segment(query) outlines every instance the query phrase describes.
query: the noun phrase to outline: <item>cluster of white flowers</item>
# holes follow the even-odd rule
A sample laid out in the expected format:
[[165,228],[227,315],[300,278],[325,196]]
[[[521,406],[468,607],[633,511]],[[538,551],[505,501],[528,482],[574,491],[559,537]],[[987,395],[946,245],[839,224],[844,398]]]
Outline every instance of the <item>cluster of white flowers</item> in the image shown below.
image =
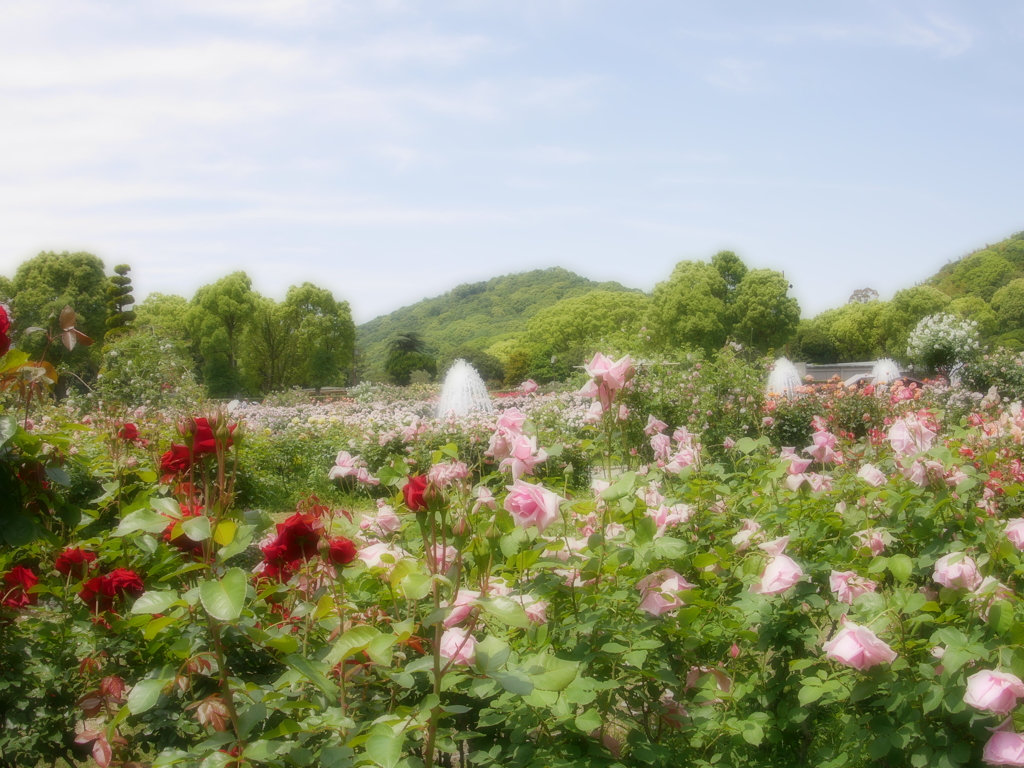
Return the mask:
[[977,323],[969,320],[962,320],[953,315],[941,313],[926,317],[920,321],[908,339],[907,355],[914,361],[928,367],[946,371],[962,363],[979,352],[981,348]]

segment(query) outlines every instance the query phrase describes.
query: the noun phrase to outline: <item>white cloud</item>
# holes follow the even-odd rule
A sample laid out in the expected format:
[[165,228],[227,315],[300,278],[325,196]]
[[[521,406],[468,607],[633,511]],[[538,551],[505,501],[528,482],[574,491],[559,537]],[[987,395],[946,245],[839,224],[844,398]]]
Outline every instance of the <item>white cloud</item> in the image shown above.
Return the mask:
[[743,92],[749,92],[757,89],[759,85],[757,76],[764,66],[763,62],[747,60],[736,58],[721,58],[714,62],[711,69],[706,75],[706,80],[713,85],[728,90]]

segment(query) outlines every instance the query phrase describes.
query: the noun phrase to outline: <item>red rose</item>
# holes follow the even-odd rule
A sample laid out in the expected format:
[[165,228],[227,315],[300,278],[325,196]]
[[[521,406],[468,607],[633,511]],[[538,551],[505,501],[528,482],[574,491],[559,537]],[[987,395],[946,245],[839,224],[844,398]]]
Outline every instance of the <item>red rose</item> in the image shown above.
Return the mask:
[[172,444],[170,450],[163,454],[161,458],[161,470],[167,474],[175,474],[187,470],[191,464],[191,457],[188,446]]
[[[216,452],[216,439],[212,429],[207,418],[203,417],[198,417],[193,419],[196,429],[193,440],[193,451],[195,455],[211,454]],[[230,447],[233,439],[229,436],[226,443],[226,447]],[[237,425],[229,425],[229,435],[233,432]]]
[[421,475],[419,476],[410,477],[407,483],[403,488],[403,494],[406,505],[411,511],[422,511],[428,509],[423,496],[427,486],[427,480],[426,476]]
[[56,570],[66,577],[72,575],[76,578],[83,578],[87,575],[90,563],[96,560],[95,553],[78,548],[69,548],[60,554],[55,563]]
[[268,577],[286,581],[297,568],[302,560],[308,560],[317,554],[321,534],[322,524],[314,514],[296,513],[277,526],[277,536],[261,548],[264,555],[264,567],[261,573]]
[[37,595],[28,593],[29,589],[37,584],[39,580],[37,575],[28,568],[23,566],[16,566],[3,577],[4,586],[2,593],[3,599],[1,605],[12,608],[22,608],[37,602]]
[[357,555],[357,549],[352,541],[344,537],[338,537],[330,540],[328,556],[331,562],[337,565],[347,565],[353,561]]
[[132,442],[139,440],[139,432],[137,426],[133,423],[125,423],[121,428],[118,433],[119,438],[125,441]]
[[137,598],[146,590],[141,579],[135,572],[128,569],[118,568],[105,576],[104,593],[118,596],[122,598],[129,596]]
[[9,336],[9,332],[11,324],[10,318],[6,306],[0,305],[0,355],[6,354],[10,350],[11,342]]

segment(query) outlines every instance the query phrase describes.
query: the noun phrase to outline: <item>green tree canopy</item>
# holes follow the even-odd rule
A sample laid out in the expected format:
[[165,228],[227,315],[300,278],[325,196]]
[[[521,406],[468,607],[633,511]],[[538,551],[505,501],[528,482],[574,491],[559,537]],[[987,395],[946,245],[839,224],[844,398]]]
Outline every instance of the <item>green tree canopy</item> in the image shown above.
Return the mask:
[[634,343],[650,304],[649,298],[643,293],[599,290],[564,299],[549,307],[542,309],[529,322],[522,340],[527,344],[549,349],[553,353],[561,353],[581,349],[588,352],[594,344],[614,338],[621,342]]
[[[96,342],[92,348],[77,348],[69,353],[59,342],[50,346],[48,357],[51,362],[87,380],[93,379],[99,368],[99,352],[105,333],[107,310],[106,306],[108,281],[102,261],[94,255],[82,252],[70,253],[44,252],[20,265],[13,280],[12,317],[14,327],[20,331],[33,326],[60,331],[58,324],[59,315],[65,306],[71,306],[77,314],[77,328]],[[33,333],[19,340],[18,345],[33,355],[41,353],[46,343],[45,334]]]
[[726,306],[727,284],[717,269],[710,264],[694,261],[683,261],[677,264],[668,280],[657,284],[653,292],[647,325],[657,345],[668,350],[689,345],[711,351],[720,347],[728,335],[728,315]]
[[[232,396],[240,391],[241,380],[239,360],[246,328],[254,314],[258,301],[258,295],[252,291],[250,278],[243,272],[239,271],[198,289],[191,302],[186,321],[191,337],[203,359],[204,379],[212,396]],[[218,382],[215,395],[206,372],[208,368]]]
[[1004,333],[1011,332],[1020,328],[1024,328],[1024,278],[1017,278],[998,290],[994,295],[992,301],[992,308],[995,313],[999,330]]
[[883,353],[884,336],[880,321],[887,307],[886,303],[878,301],[866,303],[849,303],[838,308],[827,310],[814,318],[813,323],[829,340],[835,352],[836,362],[868,361],[880,357]]
[[348,370],[353,361],[355,342],[355,329],[348,302],[336,300],[330,291],[308,282],[290,288],[283,304],[284,310],[289,314],[296,334],[296,344],[299,354],[298,379],[301,384],[315,388],[318,393],[321,387],[329,385],[342,385],[347,383]]
[[712,257],[711,264],[719,273],[725,282],[728,291],[731,295],[736,291],[748,273],[748,268],[740,258],[732,251],[720,251]]
[[896,292],[891,301],[884,304],[885,310],[879,321],[884,346],[878,352],[898,359],[906,359],[906,350],[908,337],[919,321],[928,316],[944,311],[951,300],[949,295],[931,285],[921,285]]
[[969,295],[977,296],[989,302],[996,291],[1014,277],[1019,275],[1019,270],[998,252],[991,249],[986,249],[966,257],[956,262],[951,271],[938,283],[938,287],[951,296]]
[[121,264],[114,267],[115,275],[109,278],[110,282],[107,288],[107,313],[106,328],[108,336],[122,333],[135,318],[135,312],[126,308],[136,303],[132,294],[132,286],[131,279],[128,275],[131,269],[128,264]]
[[945,310],[961,319],[975,321],[978,325],[978,329],[983,337],[988,337],[998,332],[998,318],[991,305],[979,296],[963,296],[952,300],[947,306]]
[[735,294],[732,313],[734,320],[732,335],[743,343],[765,352],[771,349],[779,349],[795,334],[800,318],[800,308],[796,299],[788,296],[789,282],[780,272],[768,269],[757,269],[748,272],[740,282]]

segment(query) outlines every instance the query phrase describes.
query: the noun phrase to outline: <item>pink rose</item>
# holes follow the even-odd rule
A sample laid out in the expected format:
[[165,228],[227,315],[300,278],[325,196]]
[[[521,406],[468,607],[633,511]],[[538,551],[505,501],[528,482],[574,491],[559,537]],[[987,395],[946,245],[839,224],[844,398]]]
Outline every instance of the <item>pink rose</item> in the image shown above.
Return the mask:
[[512,514],[517,525],[524,528],[536,526],[541,533],[559,517],[559,505],[562,500],[558,495],[541,486],[528,483],[520,479],[511,486],[506,486],[509,492],[505,499],[504,508]]
[[1014,675],[1006,672],[991,670],[982,670],[967,678],[967,688],[964,698],[965,703],[978,709],[1006,716],[1016,706],[1018,698],[1024,696],[1024,682]]
[[546,614],[548,603],[542,600],[538,600],[530,595],[523,595],[515,598],[523,607],[530,622],[537,625],[546,624],[548,620]]
[[859,576],[853,571],[839,572],[832,570],[830,577],[830,587],[841,603],[852,604],[858,596],[876,591],[877,586],[875,582]]
[[[705,666],[695,666],[690,668],[687,674],[684,690],[690,690],[701,686],[701,682],[709,683],[713,682],[713,688],[722,693],[727,693],[731,692],[732,681],[722,669]],[[722,699],[715,698],[700,702],[702,706],[721,703]]]
[[664,432],[668,425],[665,422],[661,421],[652,415],[649,415],[647,424],[644,429],[645,434],[652,436],[659,433]]
[[951,589],[962,588],[972,591],[976,590],[982,583],[982,578],[973,559],[962,552],[954,552],[942,557],[935,563],[933,579],[941,585]]
[[452,627],[446,630],[442,636],[439,651],[441,657],[455,664],[471,666],[475,660],[475,648],[476,642],[475,638],[462,628]]
[[824,431],[814,432],[812,437],[813,441],[813,445],[804,449],[804,452],[811,456],[820,463],[834,463],[838,454],[833,450],[836,444],[836,436],[830,432]]
[[786,536],[757,545],[771,556],[758,581],[750,586],[750,591],[758,594],[773,595],[782,593],[797,583],[803,576],[802,570],[798,564],[783,553],[790,538]]
[[873,556],[878,556],[883,552],[888,542],[888,534],[884,531],[880,529],[867,529],[854,533],[853,536],[856,540],[859,547],[867,547]]
[[678,596],[679,592],[695,588],[695,585],[691,584],[681,575],[670,569],[663,569],[645,577],[638,582],[637,586],[641,591],[641,599],[640,608],[653,616],[660,616],[681,607],[684,603]]
[[499,469],[503,470],[511,466],[513,481],[517,481],[525,474],[533,474],[534,466],[545,461],[548,453],[543,449],[538,449],[536,437],[528,437],[520,434],[511,445],[509,456],[501,461]]
[[742,524],[741,527],[735,536],[731,539],[731,543],[736,547],[738,551],[742,551],[749,547],[751,538],[761,530],[761,526],[754,520],[745,518],[741,520]]
[[522,382],[519,388],[522,393],[527,395],[535,393],[538,388],[538,384],[531,379],[527,379],[526,381]]
[[905,458],[930,449],[934,440],[936,433],[923,424],[914,415],[904,419],[898,420],[891,425],[888,435],[888,439],[897,455]]
[[1007,521],[1005,531],[1007,536],[1017,549],[1024,550],[1024,518],[1018,518]]
[[397,562],[404,557],[408,556],[407,552],[401,548],[384,542],[377,542],[359,550],[358,557],[365,563],[368,568],[383,568],[388,571],[392,570]]
[[883,662],[891,663],[898,655],[872,631],[866,627],[851,623],[847,623],[832,640],[823,645],[827,657],[859,670],[864,670]]
[[887,477],[876,467],[869,463],[863,465],[858,473],[858,476],[873,487],[879,487],[887,483]]
[[[480,592],[472,590],[460,589],[451,605],[452,610],[442,623],[445,628],[450,628],[462,623],[470,616],[474,609],[474,601],[480,598]],[[449,607],[447,602],[442,601],[441,607]]]
[[990,730],[992,734],[984,749],[982,757],[985,763],[995,766],[1024,766],[1024,735],[1009,730],[1012,726],[1012,719],[1009,718],[996,728]]

